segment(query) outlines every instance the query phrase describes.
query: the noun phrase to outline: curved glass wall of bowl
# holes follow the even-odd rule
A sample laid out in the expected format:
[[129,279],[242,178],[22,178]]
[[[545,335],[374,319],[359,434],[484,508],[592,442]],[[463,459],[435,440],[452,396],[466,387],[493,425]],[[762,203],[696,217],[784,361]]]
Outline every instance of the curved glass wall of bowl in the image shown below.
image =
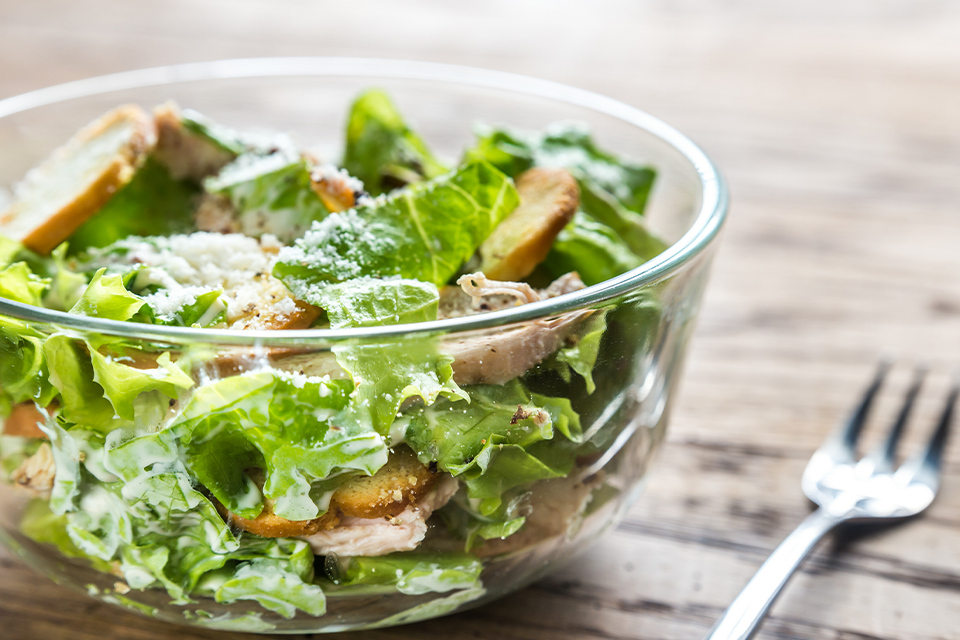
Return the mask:
[[[252,331],[206,330],[119,322],[61,313],[0,299],[0,318],[28,324],[41,340],[58,333],[78,348],[106,336],[154,353],[168,351],[173,359],[205,353],[209,380],[223,379],[265,366],[323,374],[341,348],[373,348],[427,340],[445,346],[489,339],[510,331],[539,330],[551,319],[603,317],[605,328],[592,377],[596,387],[591,394],[580,376],[562,380],[549,371],[528,372],[523,379],[541,394],[566,398],[578,415],[589,450],[578,451],[570,472],[526,485],[513,508],[525,521],[520,530],[502,538],[492,536],[467,552],[479,569],[479,580],[448,590],[399,589],[395,584],[345,588],[329,581],[344,559],[316,557],[312,570],[326,597],[325,614],[268,610],[255,600],[215,597],[212,587],[177,600],[161,584],[136,589],[122,569],[129,559],[93,562],[77,549],[37,532],[57,530],[58,518],[38,519],[38,502],[11,485],[0,485],[0,540],[25,561],[54,580],[107,602],[164,620],[203,627],[268,632],[316,632],[387,626],[441,615],[488,602],[537,579],[578,552],[616,522],[639,493],[667,425],[682,362],[727,204],[725,187],[714,166],[696,146],[673,129],[637,109],[605,97],[550,82],[477,69],[396,61],[296,58],[201,63],[132,72],[61,85],[0,101],[0,185],[11,185],[83,124],[118,104],[134,102],[147,107],[172,99],[233,127],[284,130],[301,146],[326,159],[336,159],[347,106],[354,95],[372,85],[386,89],[438,153],[454,160],[470,139],[476,121],[534,130],[565,119],[587,122],[602,145],[655,167],[659,173],[646,213],[652,227],[671,243],[668,250],[638,268],[575,293],[490,313],[413,325],[340,330]],[[464,555],[464,543],[433,518],[419,553]],[[0,449],[7,453],[20,444],[0,435]]]

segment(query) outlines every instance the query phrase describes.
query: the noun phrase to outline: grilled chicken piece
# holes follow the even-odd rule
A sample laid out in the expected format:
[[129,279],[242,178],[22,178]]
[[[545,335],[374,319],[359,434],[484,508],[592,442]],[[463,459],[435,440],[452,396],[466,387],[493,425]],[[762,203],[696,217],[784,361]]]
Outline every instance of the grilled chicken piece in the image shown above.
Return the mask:
[[[523,374],[561,347],[564,341],[592,311],[586,310],[571,312],[552,318],[535,321],[515,328],[444,341],[442,351],[453,356],[454,379],[459,385],[480,384],[502,384]],[[491,280],[481,273],[463,275],[458,281],[462,291],[446,291],[441,293],[441,311],[447,317],[494,310],[547,299],[584,288],[584,284],[576,273],[565,274],[544,290],[537,291],[525,283],[505,282]]]
[[53,488],[56,472],[56,468],[50,444],[44,442],[32,456],[23,461],[19,467],[11,473],[11,480],[18,486],[25,489],[35,497],[48,499]]
[[572,218],[579,205],[579,189],[576,181],[566,170],[557,168],[533,168],[519,175],[516,181],[516,187],[520,196],[520,203],[514,211],[496,227],[479,248],[480,264],[478,269],[492,279],[507,281],[519,281],[531,274],[538,264],[545,259],[556,237]]
[[[441,351],[453,356],[454,380],[460,385],[481,384],[502,384],[525,373],[558,349],[592,311],[586,310],[570,312],[554,318],[539,320],[516,328],[474,335],[464,338],[446,338],[440,344]],[[585,286],[576,273],[570,273],[558,279],[546,289],[537,291],[524,283],[494,281],[481,274],[469,274],[460,278],[461,287],[446,287],[441,291],[440,317],[456,317],[475,314],[546,299],[579,290]],[[331,352],[280,356],[271,363],[278,369],[314,376],[330,375],[333,379],[347,376]]]
[[[14,406],[10,414],[5,420],[3,424],[2,434],[8,436],[15,436],[31,438],[40,438],[47,439],[47,435],[39,429],[38,423],[46,423],[47,417],[32,401],[22,403]],[[47,410],[51,410],[56,407],[52,405]]]
[[152,118],[137,105],[125,105],[112,110],[82,129],[38,167],[30,172],[16,189],[14,201],[0,216],[0,235],[19,241],[29,249],[45,255],[67,238],[84,222],[95,214],[122,187],[129,182],[156,142],[155,126]]
[[235,158],[235,154],[188,130],[183,126],[179,106],[171,101],[154,108],[153,114],[157,130],[157,143],[154,156],[169,170],[172,177],[179,180],[188,179],[197,182],[208,176],[216,174],[220,169]]
[[[373,476],[359,476],[348,479],[333,493],[327,513],[313,520],[299,521],[286,520],[274,514],[272,501],[266,499],[264,510],[257,518],[249,520],[241,518],[222,509],[221,513],[232,523],[242,529],[264,537],[292,537],[309,535],[334,528],[343,518],[358,519],[371,519],[395,517],[407,510],[410,505],[422,499],[435,485],[440,475],[419,462],[414,454],[408,447],[402,446],[394,450],[387,463]],[[251,476],[258,485],[263,486],[263,475],[257,469]]]

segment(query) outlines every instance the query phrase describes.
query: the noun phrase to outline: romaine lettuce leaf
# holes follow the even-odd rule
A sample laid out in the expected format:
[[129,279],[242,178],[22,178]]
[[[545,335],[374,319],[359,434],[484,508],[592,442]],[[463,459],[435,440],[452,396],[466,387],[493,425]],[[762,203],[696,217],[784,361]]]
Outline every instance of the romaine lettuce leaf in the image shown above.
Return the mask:
[[57,394],[57,389],[49,382],[49,373],[43,351],[44,336],[20,321],[9,318],[0,318],[0,393],[13,404],[32,400],[45,408]]
[[343,166],[351,174],[362,180],[367,191],[375,196],[406,184],[432,179],[450,170],[431,153],[424,141],[410,129],[389,97],[381,90],[372,89],[364,92],[353,102],[348,119]]
[[94,247],[104,247],[128,236],[143,236],[166,235],[191,231],[194,227],[193,218],[193,200],[200,190],[188,181],[174,180],[164,166],[150,156],[130,182],[121,188],[95,215],[81,225],[70,237],[69,251],[72,255]]
[[254,600],[264,607],[279,614],[288,619],[293,618],[298,609],[314,616],[321,616],[326,612],[325,597],[320,587],[305,582],[300,576],[285,570],[281,561],[265,558],[257,558],[240,565],[231,577],[218,588],[215,594],[217,602],[228,603],[240,600]]
[[338,592],[350,592],[349,587],[394,586],[398,592],[410,595],[418,595],[426,593],[443,593],[460,589],[470,589],[478,586],[483,563],[475,556],[464,553],[395,553],[378,557],[356,557],[341,559],[330,557],[325,564],[325,573],[334,583],[342,587]]
[[364,278],[335,284],[318,289],[318,294],[305,300],[326,310],[331,328],[379,326],[436,320],[439,302],[439,292],[435,284],[408,279],[395,279],[383,280]]
[[124,442],[116,430],[107,436],[74,428],[66,430],[58,423],[43,425],[50,437],[57,466],[57,476],[49,513],[36,512],[24,525],[26,532],[38,540],[55,544],[72,556],[87,557],[99,568],[119,569],[128,585],[136,590],[162,586],[178,604],[189,602],[192,593],[208,593],[224,603],[247,598],[288,616],[298,607],[316,616],[322,613],[323,595],[313,584],[313,556],[308,544],[299,540],[269,539],[246,536],[238,539],[207,497],[195,489],[176,452],[148,446],[135,435],[140,427],[129,425],[137,446],[126,452],[139,457],[134,461],[102,454],[109,440]]
[[50,284],[50,279],[37,277],[25,262],[17,262],[0,270],[0,297],[9,299],[18,302],[35,306],[41,306],[43,296]]
[[441,395],[449,401],[470,400],[453,379],[452,357],[439,353],[436,342],[431,337],[392,341],[382,340],[375,344],[338,345],[333,348],[337,361],[351,376],[356,386],[356,400],[348,411],[359,424],[371,424],[381,435],[387,435],[403,404],[410,398],[420,397],[425,405],[433,404]]
[[140,310],[147,311],[146,316],[150,323],[173,326],[189,326],[208,327],[225,319],[226,305],[219,299],[223,289],[212,289],[201,287],[184,287],[174,290],[162,288],[142,298],[148,304]]
[[114,417],[130,420],[154,408],[152,404],[167,403],[158,396],[154,402],[137,410],[137,399],[152,392],[158,392],[167,398],[176,399],[181,391],[193,386],[193,379],[177,364],[172,362],[168,353],[150,357],[156,364],[147,368],[145,361],[138,368],[124,363],[133,360],[132,356],[111,354],[109,342],[106,347],[91,341],[78,341],[64,334],[55,334],[44,341],[43,350],[51,384],[60,392],[63,415],[67,420],[99,430],[108,430],[122,426]]
[[[593,141],[586,126],[580,123],[559,123],[549,127],[542,133],[514,131],[509,129],[481,128],[477,133],[477,144],[466,152],[465,160],[487,160],[509,175],[514,176],[533,166],[560,167],[567,169],[580,181],[586,180],[597,189],[606,192],[627,210],[642,214],[656,175],[655,169],[604,151]],[[585,210],[594,213],[584,203]]]
[[311,186],[309,165],[294,148],[282,148],[273,153],[265,155],[256,152],[243,154],[221,170],[219,174],[204,181],[206,191],[225,196],[236,211],[241,230],[245,235],[255,236],[270,233],[287,242],[299,237],[309,228],[312,222],[321,220],[329,214],[328,210]]
[[606,310],[598,310],[589,317],[585,322],[579,333],[579,340],[574,346],[561,348],[554,356],[562,377],[569,383],[571,369],[585,379],[587,394],[592,395],[596,389],[593,377],[593,370],[596,364],[599,353],[600,342],[606,329]]
[[[582,438],[580,421],[569,400],[531,394],[517,379],[501,386],[481,385],[469,387],[470,404],[453,404],[443,398],[430,407],[418,407],[410,412],[404,438],[422,462],[436,462],[438,468],[460,478],[470,498],[479,502],[479,512],[487,516],[501,508],[503,494],[509,490],[542,479],[565,476],[572,467],[575,448]],[[556,446],[537,447],[555,439],[555,429],[565,436]],[[564,442],[574,445],[564,448]]]
[[291,247],[281,249],[274,273],[298,298],[305,299],[327,284],[368,276],[382,278],[397,276],[443,285],[453,276],[493,229],[518,205],[519,197],[512,181],[487,162],[467,164],[453,173],[409,187],[359,208],[330,216],[318,223]]
[[7,266],[16,260],[17,255],[23,250],[23,246],[21,243],[1,235],[0,236],[0,269]]
[[620,236],[609,227],[591,218],[582,212],[578,212],[572,221],[558,235],[543,264],[555,278],[575,270],[586,285],[593,285],[626,272],[643,264],[644,260],[632,252]]
[[656,175],[654,169],[604,151],[595,144],[584,125],[575,123],[560,123],[538,133],[486,128],[478,131],[476,145],[465,153],[465,160],[487,160],[512,177],[534,166],[561,167],[571,172],[580,186],[581,208],[600,224],[609,227],[610,235],[642,261],[651,259],[666,249],[667,245],[648,230],[642,216]]
[[144,472],[142,451],[168,451],[167,462],[181,452],[187,470],[232,512],[247,518],[254,518],[262,511],[262,493],[243,470],[253,467],[263,469],[265,476],[263,494],[275,501],[274,513],[294,521],[316,518],[321,513],[319,497],[312,493],[312,482],[326,478],[335,472],[351,470],[373,475],[387,460],[387,449],[383,439],[370,426],[341,416],[348,403],[352,385],[345,380],[325,381],[263,371],[226,378],[199,387],[174,423],[162,431],[137,436],[111,447],[107,454],[108,465],[126,478]]
[[132,319],[146,303],[141,297],[129,292],[124,285],[124,278],[120,274],[106,275],[106,268],[101,268],[96,272],[85,290],[74,306],[70,309],[70,313],[107,319],[124,321]]
[[52,545],[58,549],[63,556],[70,558],[77,558],[91,560],[95,569],[105,572],[110,572],[112,567],[108,563],[96,558],[92,558],[79,549],[73,542],[67,532],[67,516],[63,514],[56,515],[51,511],[47,500],[33,499],[28,504],[21,517],[20,528],[25,535],[37,542]]
[[68,267],[66,260],[68,249],[68,243],[63,243],[51,252],[51,260],[54,266],[50,289],[43,302],[46,307],[62,311],[67,311],[75,305],[82,295],[87,285],[87,278],[82,274],[76,273]]

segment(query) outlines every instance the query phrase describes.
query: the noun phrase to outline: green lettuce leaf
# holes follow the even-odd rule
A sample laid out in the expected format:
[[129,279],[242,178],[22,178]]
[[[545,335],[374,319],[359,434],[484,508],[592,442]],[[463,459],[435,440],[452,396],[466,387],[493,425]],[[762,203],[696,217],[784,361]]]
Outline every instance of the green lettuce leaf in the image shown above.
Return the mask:
[[62,311],[68,311],[79,301],[87,285],[87,279],[84,275],[71,270],[67,264],[68,243],[63,243],[53,250],[51,257],[54,267],[50,289],[44,300],[44,305],[49,308]]
[[334,346],[333,351],[340,366],[349,373],[356,387],[355,401],[349,410],[359,424],[371,424],[381,435],[387,435],[403,404],[410,398],[420,397],[425,405],[431,405],[441,396],[451,402],[470,399],[453,380],[452,356],[439,353],[435,340],[429,338],[392,340],[382,340],[375,344],[351,344]]
[[348,118],[343,166],[351,174],[362,180],[367,191],[375,196],[401,186],[419,181],[433,179],[450,170],[431,153],[424,141],[410,129],[389,97],[381,90],[372,89],[360,94],[352,105]]
[[543,133],[536,133],[487,128],[478,131],[476,145],[465,154],[465,160],[486,160],[512,177],[534,166],[566,168],[577,179],[580,189],[582,210],[599,223],[609,228],[610,235],[643,262],[666,250],[667,245],[648,230],[642,215],[656,176],[654,169],[604,151],[595,144],[584,124],[562,123],[547,128]]
[[571,370],[575,372],[584,378],[587,393],[592,395],[597,388],[593,378],[593,371],[598,358],[601,340],[606,330],[606,310],[599,310],[591,315],[585,322],[579,333],[579,340],[574,346],[561,348],[554,356],[561,376],[566,382],[570,382]]
[[555,278],[575,270],[586,285],[593,285],[626,272],[643,264],[644,260],[632,252],[620,236],[607,226],[578,211],[568,226],[563,229],[556,239],[543,264]]
[[150,323],[171,326],[186,326],[207,327],[225,320],[226,306],[220,299],[223,289],[211,289],[200,287],[185,287],[177,290],[161,289],[142,298],[148,304],[140,310],[148,310],[145,317]]
[[174,180],[164,166],[150,156],[130,182],[121,188],[95,215],[81,225],[70,237],[69,252],[75,254],[93,247],[104,247],[128,236],[154,236],[188,232],[194,229],[193,216],[193,200],[200,190],[188,181]]
[[215,595],[216,602],[229,603],[241,600],[254,600],[264,607],[279,614],[288,619],[293,618],[298,609],[314,616],[321,616],[326,612],[325,597],[319,586],[307,583],[299,576],[286,570],[281,561],[264,558],[258,558],[242,564],[237,568],[232,577],[218,588]]
[[219,174],[204,181],[205,190],[226,197],[236,211],[241,230],[245,235],[255,236],[270,233],[287,242],[299,237],[310,227],[312,222],[322,220],[330,213],[311,186],[309,165],[295,148],[284,148],[266,155],[255,152],[243,154],[221,170]]
[[315,494],[312,484],[340,471],[357,471],[371,475],[387,461],[387,449],[382,437],[366,424],[340,417],[347,405],[352,385],[344,380],[326,381],[266,372],[255,372],[211,382],[197,389],[174,424],[158,432],[135,436],[111,447],[107,454],[108,465],[123,477],[135,477],[144,471],[141,461],[155,456],[144,456],[144,451],[164,451],[169,464],[181,453],[187,470],[232,512],[249,519],[258,516],[264,503],[261,491],[243,470],[253,467],[263,469],[265,478],[262,494],[275,501],[274,513],[294,521],[315,518],[325,509],[324,496]]
[[[219,601],[254,600],[289,617],[297,607],[316,616],[322,613],[323,595],[313,584],[313,555],[306,541],[245,536],[238,539],[218,513],[212,502],[195,488],[176,453],[159,447],[136,446],[137,461],[117,466],[109,454],[110,443],[125,442],[119,429],[106,435],[74,428],[66,431],[60,424],[43,426],[50,436],[58,472],[48,514],[39,511],[24,524],[29,536],[57,545],[71,556],[89,558],[98,568],[118,569],[132,589],[164,588],[176,604],[188,603],[192,593],[214,595]],[[131,424],[129,437],[145,427]]]
[[0,270],[0,297],[35,306],[41,306],[43,296],[50,284],[50,279],[37,277],[25,262],[17,262]]
[[409,553],[395,553],[378,557],[357,557],[342,559],[330,558],[325,564],[326,574],[334,583],[342,587],[392,586],[399,592],[410,595],[418,595],[428,593],[443,593],[460,589],[470,589],[478,586],[483,563],[475,556],[464,553],[437,553],[431,554]]
[[580,181],[587,180],[591,186],[608,194],[625,209],[639,214],[643,213],[656,173],[654,169],[601,150],[592,139],[586,126],[580,123],[559,123],[549,127],[542,133],[514,131],[509,129],[481,128],[477,133],[477,144],[466,152],[465,160],[487,160],[509,175],[514,176],[533,166],[560,167],[567,169]]
[[125,286],[123,276],[119,274],[106,275],[106,268],[101,268],[96,272],[85,290],[74,306],[70,309],[70,313],[114,320],[126,321],[134,317],[146,303],[142,298],[128,291]]
[[351,280],[318,289],[318,294],[305,300],[326,310],[332,328],[380,326],[436,320],[439,306],[439,292],[435,284],[407,279],[380,280],[368,278]]
[[273,273],[298,297],[304,299],[326,284],[368,276],[382,278],[397,276],[443,285],[453,276],[493,229],[518,205],[519,198],[512,181],[488,163],[482,162],[465,165],[453,173],[403,189],[357,209],[329,216],[317,224],[292,246],[282,249]]
[[[406,441],[424,463],[435,462],[440,469],[460,478],[472,500],[478,501],[480,514],[489,515],[501,508],[504,494],[509,490],[542,479],[565,476],[572,467],[575,448],[583,436],[578,414],[573,410],[569,400],[531,394],[518,379],[501,386],[479,385],[469,388],[470,404],[453,404],[443,398],[430,407],[419,407],[410,412],[405,432]],[[555,429],[574,447],[538,446],[555,439]]]
[[15,261],[17,256],[23,249],[23,245],[16,241],[1,235],[0,236],[0,268],[5,267]]
[[0,392],[12,405],[31,400],[44,407],[48,405],[59,392],[50,382],[49,372],[44,355],[44,336],[20,321],[9,318],[0,318]]
[[95,569],[104,572],[111,572],[111,566],[102,560],[88,556],[75,545],[67,532],[68,519],[65,514],[55,514],[51,511],[47,501],[39,499],[33,499],[28,504],[21,515],[20,528],[25,535],[37,542],[54,546],[64,557],[91,560]]

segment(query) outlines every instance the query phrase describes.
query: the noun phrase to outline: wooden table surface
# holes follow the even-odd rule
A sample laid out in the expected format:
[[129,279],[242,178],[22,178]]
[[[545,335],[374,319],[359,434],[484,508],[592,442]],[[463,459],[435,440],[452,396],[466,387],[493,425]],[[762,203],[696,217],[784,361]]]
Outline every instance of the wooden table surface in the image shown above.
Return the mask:
[[[239,0],[142,2],[1,1],[0,6],[0,97],[82,77],[166,63],[268,55],[349,55],[437,60],[515,71],[592,89],[638,105],[688,133],[716,159],[731,182],[733,207],[688,362],[668,441],[645,494],[615,531],[564,571],[498,603],[447,619],[350,636],[354,638],[699,639],[774,547],[810,511],[798,485],[807,458],[862,389],[882,349],[902,355],[891,386],[903,389],[912,362],[922,358],[933,367],[911,442],[929,425],[952,368],[960,364],[960,6],[941,0],[760,1],[553,1],[464,3],[367,1],[335,3]],[[942,494],[925,515],[901,526],[825,543],[794,579],[765,625],[762,638],[899,639],[960,638],[960,436],[951,444]],[[192,631],[124,613],[51,584],[2,551],[0,589],[0,637],[51,640],[241,638],[240,634]],[[896,402],[887,396],[877,417],[891,415]]]

